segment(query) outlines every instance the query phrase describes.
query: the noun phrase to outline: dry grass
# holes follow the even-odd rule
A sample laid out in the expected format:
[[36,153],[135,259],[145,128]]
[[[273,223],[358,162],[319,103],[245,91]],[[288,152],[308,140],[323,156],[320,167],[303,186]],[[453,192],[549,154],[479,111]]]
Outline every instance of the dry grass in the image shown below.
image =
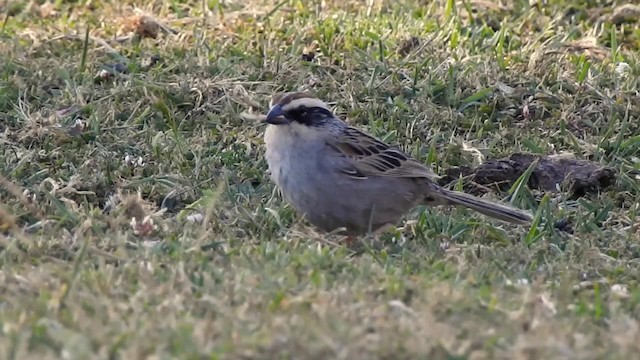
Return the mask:
[[[617,9],[624,2],[583,1],[581,6],[562,0],[531,6],[528,1],[373,1],[361,1],[207,2],[152,2],[137,9],[129,2],[10,2],[0,30],[0,174],[0,249],[0,348],[7,359],[65,358],[69,359],[406,358],[455,359],[509,358],[629,358],[638,353],[640,301],[640,234],[638,226],[640,135],[639,59],[640,23]],[[580,199],[518,187],[511,198],[518,206],[539,211],[544,221],[532,230],[496,223],[464,209],[415,209],[412,226],[374,241],[365,238],[357,249],[346,249],[302,222],[273,190],[262,154],[262,128],[247,115],[263,113],[274,91],[308,89],[335,105],[336,111],[350,122],[402,147],[437,171],[521,151],[548,154],[565,152],[617,168],[617,184]],[[573,235],[555,231],[553,222],[567,217],[573,225]]]

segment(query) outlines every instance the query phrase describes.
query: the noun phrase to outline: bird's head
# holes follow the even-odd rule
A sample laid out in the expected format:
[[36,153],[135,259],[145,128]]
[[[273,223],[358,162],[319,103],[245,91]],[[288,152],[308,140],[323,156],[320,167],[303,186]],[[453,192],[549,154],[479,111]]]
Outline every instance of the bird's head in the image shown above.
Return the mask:
[[264,121],[270,124],[280,126],[303,126],[311,128],[319,128],[336,119],[326,103],[310,94],[303,92],[276,94],[272,99],[270,109]]

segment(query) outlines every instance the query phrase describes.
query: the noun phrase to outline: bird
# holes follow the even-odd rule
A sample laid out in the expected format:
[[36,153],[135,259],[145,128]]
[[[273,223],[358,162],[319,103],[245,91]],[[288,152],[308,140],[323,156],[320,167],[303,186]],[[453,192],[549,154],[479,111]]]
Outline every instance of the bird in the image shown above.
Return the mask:
[[351,238],[372,233],[379,234],[396,225],[404,215],[417,206],[460,205],[497,219],[511,223],[524,225],[532,223],[530,212],[507,205],[487,200],[459,191],[449,190],[437,184],[438,176],[425,165],[404,152],[357,128],[349,125],[333,113],[326,103],[308,92],[293,92],[277,93],[272,97],[268,114],[262,116],[262,122],[267,124],[264,134],[265,156],[271,178],[285,201],[292,205],[295,211],[317,228],[328,233],[341,232]]

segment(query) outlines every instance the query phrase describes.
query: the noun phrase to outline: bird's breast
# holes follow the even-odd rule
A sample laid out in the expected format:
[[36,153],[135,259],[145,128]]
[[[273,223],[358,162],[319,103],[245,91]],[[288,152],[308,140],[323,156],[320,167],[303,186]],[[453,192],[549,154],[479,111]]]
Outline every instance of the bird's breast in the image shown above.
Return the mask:
[[309,172],[313,170],[314,166],[311,162],[314,154],[308,144],[300,140],[298,136],[285,126],[270,126],[266,129],[264,138],[266,149],[265,155],[273,181],[285,193],[296,189],[290,189],[295,183],[302,182],[307,177]]

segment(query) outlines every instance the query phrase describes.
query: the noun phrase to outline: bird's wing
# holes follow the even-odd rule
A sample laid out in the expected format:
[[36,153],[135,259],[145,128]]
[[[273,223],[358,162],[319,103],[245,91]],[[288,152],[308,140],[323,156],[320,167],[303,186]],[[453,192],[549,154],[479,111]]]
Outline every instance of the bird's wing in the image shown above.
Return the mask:
[[398,149],[391,146],[353,127],[347,127],[344,131],[329,144],[333,148],[340,154],[349,160],[346,165],[341,171],[346,174],[355,178],[365,178],[368,176],[413,177],[422,177],[434,180],[439,177],[424,165],[408,156]]

